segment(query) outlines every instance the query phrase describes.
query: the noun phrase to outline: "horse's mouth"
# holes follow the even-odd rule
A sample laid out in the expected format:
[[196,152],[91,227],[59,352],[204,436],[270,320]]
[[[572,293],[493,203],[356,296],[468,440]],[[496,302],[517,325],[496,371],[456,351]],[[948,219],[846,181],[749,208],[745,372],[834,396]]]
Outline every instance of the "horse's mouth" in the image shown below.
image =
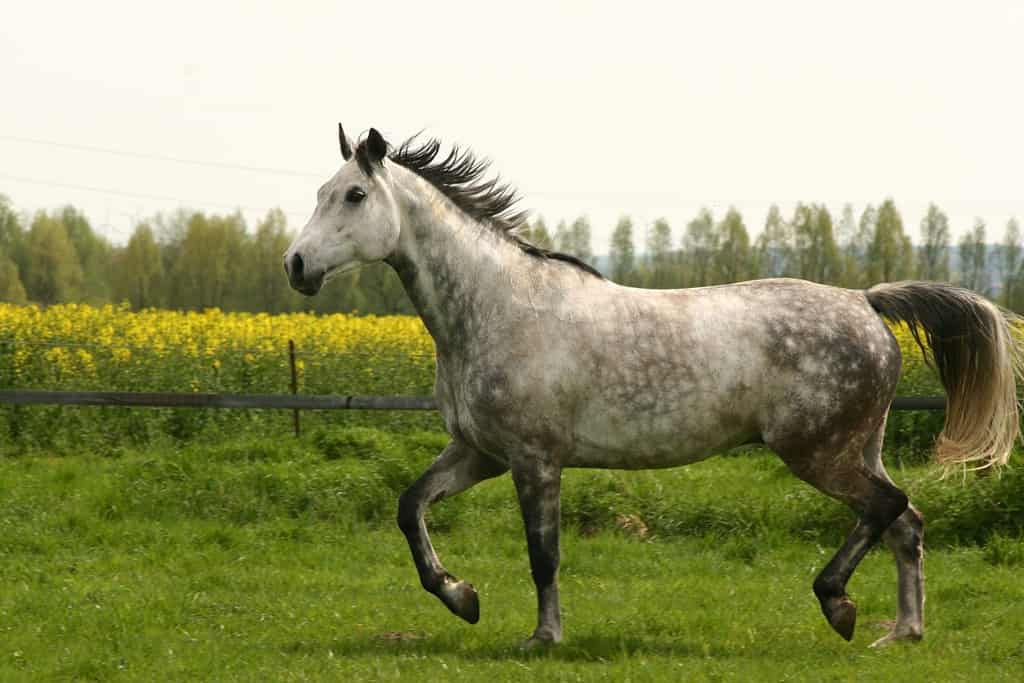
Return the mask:
[[304,283],[300,285],[293,285],[293,288],[297,291],[306,296],[314,296],[320,291],[322,284],[319,280],[316,284]]
[[321,286],[338,276],[354,271],[362,267],[364,264],[359,261],[352,261],[344,265],[335,266],[327,270],[322,279]]
[[289,279],[290,286],[295,290],[306,296],[315,296],[320,290],[325,280],[325,275],[322,273],[314,277],[304,277],[300,280]]
[[306,296],[313,296],[319,293],[319,292],[326,283],[338,276],[356,270],[364,264],[358,262],[351,262],[342,266],[335,266],[313,277],[306,276],[300,281],[289,280],[292,288]]

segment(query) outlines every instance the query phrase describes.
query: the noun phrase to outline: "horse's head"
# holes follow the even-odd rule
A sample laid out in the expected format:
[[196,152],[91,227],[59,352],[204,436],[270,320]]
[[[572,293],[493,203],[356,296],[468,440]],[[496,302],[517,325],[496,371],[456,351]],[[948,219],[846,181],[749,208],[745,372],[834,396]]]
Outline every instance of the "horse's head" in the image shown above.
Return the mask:
[[291,286],[302,293],[311,296],[319,291],[324,282],[339,274],[356,269],[364,264],[382,260],[394,251],[398,243],[400,228],[398,208],[392,190],[390,172],[386,165],[388,145],[376,129],[371,129],[365,140],[355,150],[339,123],[339,139],[344,163],[338,172],[319,189],[316,208],[308,222],[284,254],[284,264]]

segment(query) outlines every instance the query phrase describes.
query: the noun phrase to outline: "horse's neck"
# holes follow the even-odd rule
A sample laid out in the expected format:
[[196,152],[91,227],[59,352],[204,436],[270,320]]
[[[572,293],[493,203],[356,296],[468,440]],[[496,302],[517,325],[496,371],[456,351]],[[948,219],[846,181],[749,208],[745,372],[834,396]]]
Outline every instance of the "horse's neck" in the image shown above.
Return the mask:
[[526,284],[525,277],[517,277],[515,273],[524,273],[529,257],[503,236],[487,233],[491,228],[476,223],[452,207],[433,205],[411,213],[403,228],[398,248],[388,262],[397,272],[407,293],[440,350],[458,348],[465,344],[482,315],[490,315],[517,299],[515,289]]

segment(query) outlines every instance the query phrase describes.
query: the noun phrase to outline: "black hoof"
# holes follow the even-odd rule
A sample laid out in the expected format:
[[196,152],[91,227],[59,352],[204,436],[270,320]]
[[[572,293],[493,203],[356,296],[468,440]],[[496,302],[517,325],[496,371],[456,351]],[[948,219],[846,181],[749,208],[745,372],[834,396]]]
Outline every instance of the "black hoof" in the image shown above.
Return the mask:
[[824,614],[832,628],[847,641],[852,640],[855,628],[857,607],[848,597],[844,597],[829,600],[822,604]]
[[471,624],[476,624],[479,620],[480,612],[478,594],[470,583],[464,581],[448,580],[441,587],[438,596],[447,607],[455,614]]

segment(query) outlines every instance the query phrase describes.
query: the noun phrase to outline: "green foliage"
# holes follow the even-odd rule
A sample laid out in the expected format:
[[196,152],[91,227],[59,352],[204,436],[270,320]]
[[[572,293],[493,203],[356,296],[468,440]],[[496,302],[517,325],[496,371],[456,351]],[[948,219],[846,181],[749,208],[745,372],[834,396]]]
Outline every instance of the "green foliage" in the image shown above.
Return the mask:
[[678,275],[674,268],[675,264],[673,256],[671,227],[664,218],[655,221],[648,230],[646,240],[646,270],[643,283],[646,287],[663,289],[678,286]]
[[290,244],[293,237],[288,233],[286,217],[280,209],[274,209],[258,224],[252,241],[246,240],[245,253],[246,270],[249,278],[249,289],[243,299],[242,304],[246,310],[274,313],[287,312],[293,294],[285,278],[281,276],[282,256]]
[[16,304],[24,304],[28,302],[27,294],[22,283],[17,265],[9,258],[0,251],[0,301],[4,301]]
[[0,302],[8,302],[22,304],[28,301],[26,292],[22,281],[18,263],[23,255],[24,249],[24,231],[17,215],[11,207],[9,201],[4,195],[0,194]]
[[758,277],[789,277],[795,275],[791,226],[783,219],[778,206],[773,204],[769,209],[763,229],[757,240],[756,257]]
[[115,268],[113,289],[115,300],[127,302],[135,310],[160,307],[164,302],[166,282],[159,246],[152,229],[148,224],[142,223],[137,226],[124,249],[118,252],[115,258]]
[[1003,534],[1019,537],[1024,531],[1024,474],[1021,470],[1022,458],[1017,453],[1007,468],[996,474],[960,476],[954,473],[942,480],[933,470],[924,469],[906,487],[911,500],[917,501],[924,515],[927,529],[926,534],[929,543],[940,542],[950,544],[983,544],[994,535]]
[[725,283],[742,281],[752,278],[750,242],[749,236],[741,215],[734,207],[730,207],[725,216],[717,227],[719,248],[715,256],[715,281]]
[[1011,217],[1007,223],[999,255],[998,268],[1002,285],[1001,302],[1006,308],[1016,311],[1021,308],[1021,304],[1024,299],[1022,289],[1022,270],[1024,270],[1024,260],[1021,255],[1024,250],[1019,223],[1015,217]]
[[841,282],[842,265],[833,230],[831,215],[824,205],[811,205],[797,204],[792,222],[794,245],[793,251],[797,264],[798,277],[817,282]]
[[548,230],[543,217],[539,217],[531,222],[526,222],[518,232],[518,236],[530,243],[540,248],[550,250],[554,249],[554,241]]
[[110,283],[111,275],[112,248],[107,240],[94,232],[84,214],[69,205],[62,208],[56,216],[64,227],[76,253],[76,260],[81,269],[81,288],[76,300],[95,305],[99,305],[110,301],[111,289]]
[[984,559],[992,565],[1014,567],[1024,565],[1024,540],[1019,537],[1008,536],[998,532],[989,538],[984,547]]
[[986,266],[987,258],[986,233],[986,225],[981,219],[977,219],[972,230],[963,234],[958,243],[960,262],[960,284],[965,287],[984,294],[988,291],[989,285]]
[[[198,311],[213,307],[228,311],[405,314],[415,313],[396,274],[385,264],[374,264],[335,279],[313,300],[291,291],[281,269],[280,256],[292,239],[284,213],[274,208],[250,232],[240,214],[220,215],[182,209],[140,220],[126,245],[114,247],[94,232],[83,214],[73,207],[38,214],[27,231],[7,199],[0,195],[0,302],[53,304],[62,302],[127,303],[135,310],[156,307]],[[866,206],[858,224],[848,203],[835,227],[825,205],[798,203],[791,219],[784,219],[777,205],[771,207],[757,240],[752,242],[741,214],[732,207],[718,224],[708,209],[703,209],[687,224],[676,247],[669,223],[662,218],[647,226],[643,254],[635,250],[633,220],[623,215],[613,231],[605,264],[592,244],[592,226],[585,216],[559,223],[553,236],[541,217],[522,226],[517,236],[542,248],[565,252],[604,269],[611,280],[628,285],[661,288],[697,287],[763,277],[798,277],[843,287],[864,288],[876,283],[907,278],[950,280],[949,218],[933,204],[921,224],[922,246],[916,251],[903,229],[902,219],[892,198],[877,207]],[[1002,303],[1013,310],[1024,304],[1020,232],[1015,218],[1010,218],[1002,244],[995,248],[995,280],[989,281],[982,225],[961,240],[959,283],[982,293],[997,292]],[[920,267],[914,265],[919,251]]]
[[949,246],[950,242],[950,230],[948,216],[934,204],[930,204],[926,216],[922,219],[920,228],[922,243],[918,265],[918,272],[917,277],[924,280],[950,282]]
[[718,235],[715,230],[713,216],[707,208],[700,210],[697,216],[687,224],[683,237],[683,245],[684,283],[679,286],[702,286],[713,284],[713,272],[714,255],[718,248]]
[[180,245],[179,257],[170,273],[170,288],[172,295],[190,303],[189,308],[200,310],[211,308],[234,308],[239,306],[243,292],[237,285],[241,282],[244,270],[243,255],[245,239],[245,225],[240,213],[228,216],[207,216],[196,212],[189,218]]
[[914,254],[910,239],[904,232],[902,219],[893,200],[890,198],[885,200],[879,208],[876,215],[874,236],[868,249],[869,278],[872,283],[897,281],[909,279],[914,272]]
[[635,275],[636,263],[636,258],[633,233],[633,223],[629,217],[623,216],[618,222],[612,234],[609,255],[610,276],[616,283],[631,285]]
[[553,240],[557,251],[572,255],[590,264],[594,264],[594,255],[591,238],[591,228],[589,220],[586,216],[580,216],[573,221],[571,225],[567,225],[565,221],[560,221],[557,226],[555,235]]
[[[79,451],[54,471],[69,486],[86,466],[106,473],[91,491],[78,491],[79,506],[104,518],[160,520],[229,518],[239,525],[284,516],[348,523],[354,519],[391,523],[398,495],[422,473],[444,448],[449,438],[441,432],[394,432],[363,427],[323,427],[305,439],[244,437],[224,441],[139,449],[127,446]],[[771,545],[788,536],[828,544],[838,542],[854,520],[852,512],[795,478],[774,454],[751,448],[735,457],[717,458],[688,467],[653,471],[566,470],[562,478],[562,524],[585,534],[643,529],[643,536],[653,540],[686,537],[749,538]],[[1024,535],[1024,461],[1016,454],[1009,468],[994,476],[943,477],[933,465],[894,470],[896,479],[925,517],[929,547],[962,545],[995,546]],[[476,511],[461,498],[444,502],[446,526],[457,525],[461,514],[508,514],[517,519],[510,481],[503,477],[504,484],[484,488],[489,492]],[[39,450],[29,450],[10,460],[43,466]]]
[[567,642],[543,653],[523,653],[515,647],[533,626],[535,604],[520,516],[508,476],[432,506],[428,525],[441,558],[454,573],[480,589],[484,617],[477,627],[462,624],[419,587],[405,541],[393,523],[398,492],[444,446],[446,436],[432,432],[397,434],[379,430],[326,428],[304,440],[243,438],[225,442],[54,457],[45,451],[0,459],[0,574],[12,589],[0,593],[4,649],[0,656],[0,680],[204,680],[437,678],[515,680],[559,679],[748,680],[861,678],[884,680],[979,678],[997,680],[1024,658],[1019,635],[1024,626],[1019,569],[1024,563],[1020,509],[1006,504],[1024,500],[1020,455],[1002,476],[939,479],[934,469],[910,468],[895,474],[927,519],[928,631],[923,643],[876,652],[865,647],[882,632],[872,624],[892,617],[896,609],[893,559],[885,549],[867,555],[850,585],[861,615],[852,649],[827,628],[809,584],[853,522],[848,511],[795,479],[775,457],[753,451],[674,470],[647,472],[565,471],[561,582]]
[[78,254],[65,226],[59,219],[40,211],[33,221],[31,228],[25,238],[24,249],[24,262],[21,272],[28,297],[33,301],[45,304],[80,300],[83,280],[83,273]]

